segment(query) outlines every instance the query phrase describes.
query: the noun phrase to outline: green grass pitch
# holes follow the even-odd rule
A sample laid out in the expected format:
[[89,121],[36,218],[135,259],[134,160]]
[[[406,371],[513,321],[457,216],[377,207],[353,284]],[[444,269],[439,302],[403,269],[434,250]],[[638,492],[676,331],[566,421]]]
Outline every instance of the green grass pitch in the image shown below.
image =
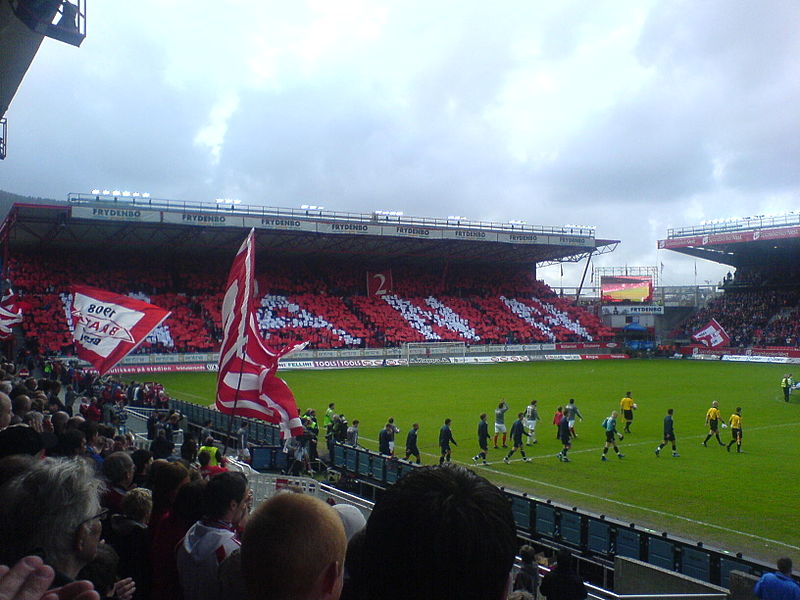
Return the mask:
[[[548,362],[477,366],[434,366],[322,371],[289,371],[281,373],[295,393],[300,411],[313,406],[321,416],[330,401],[351,421],[359,418],[362,444],[375,449],[378,432],[391,415],[401,429],[397,446],[402,451],[409,425],[420,422],[419,442],[426,464],[438,461],[437,435],[444,418],[450,417],[456,441],[453,460],[472,465],[471,457],[477,453],[476,427],[481,411],[490,414],[490,432],[494,408],[502,397],[508,401],[507,425],[534,397],[539,403],[538,444],[525,449],[533,461],[524,464],[517,453],[509,466],[501,462],[505,450],[490,450],[490,465],[474,469],[500,485],[637,524],[767,560],[800,550],[800,530],[795,519],[798,511],[800,391],[790,404],[784,403],[779,385],[787,366],[659,360]],[[604,435],[600,424],[629,389],[638,405],[632,430],[619,445],[626,458],[618,460],[611,450],[608,463],[599,461]],[[718,400],[726,421],[737,406],[743,407],[743,453],[728,452],[711,438],[707,448],[700,445],[707,431],[703,420],[712,400]],[[156,376],[176,398],[208,404],[214,399],[215,374],[163,374]],[[554,458],[560,447],[551,421],[556,408],[574,397],[585,419],[579,423],[568,464]],[[661,437],[663,417],[673,407],[679,457],[673,459],[668,445],[658,459],[653,452]],[[724,443],[730,440],[730,429],[720,430]]]

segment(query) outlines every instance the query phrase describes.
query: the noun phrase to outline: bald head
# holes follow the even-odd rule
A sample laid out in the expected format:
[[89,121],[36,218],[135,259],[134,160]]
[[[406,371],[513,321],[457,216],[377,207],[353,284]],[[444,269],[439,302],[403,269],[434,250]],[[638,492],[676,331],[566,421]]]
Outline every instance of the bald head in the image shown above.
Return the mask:
[[261,504],[250,517],[242,541],[242,568],[251,600],[337,600],[341,592],[343,568],[347,542],[341,519],[329,505],[311,496],[293,493],[282,493]]
[[0,392],[0,430],[4,429],[10,424],[12,413],[12,401],[6,393]]

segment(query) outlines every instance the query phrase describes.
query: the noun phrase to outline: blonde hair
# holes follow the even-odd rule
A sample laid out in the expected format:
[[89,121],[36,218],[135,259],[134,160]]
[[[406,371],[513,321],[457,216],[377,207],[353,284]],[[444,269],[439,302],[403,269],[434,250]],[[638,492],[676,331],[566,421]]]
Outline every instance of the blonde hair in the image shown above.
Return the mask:
[[136,488],[126,493],[121,502],[121,508],[124,515],[134,520],[145,523],[149,520],[152,510],[153,504],[152,493],[149,489],[143,488]]
[[334,562],[344,565],[347,542],[341,519],[329,505],[313,497],[302,494],[289,493],[276,495],[259,506],[250,517],[242,540],[241,555],[243,572],[251,600],[283,599],[288,600],[306,598],[313,589],[325,569]]

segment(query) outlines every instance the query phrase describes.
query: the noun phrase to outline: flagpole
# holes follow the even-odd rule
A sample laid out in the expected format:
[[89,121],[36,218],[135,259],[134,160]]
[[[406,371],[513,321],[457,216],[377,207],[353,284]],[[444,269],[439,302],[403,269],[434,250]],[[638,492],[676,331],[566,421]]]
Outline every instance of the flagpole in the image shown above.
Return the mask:
[[[236,410],[243,373],[243,369],[240,369],[234,400],[232,412],[229,415],[228,431],[225,437],[224,445],[222,454],[225,455],[228,447],[228,442],[232,434],[233,420]],[[246,348],[247,334],[245,334],[245,346]]]
[[[225,455],[232,432],[233,423],[233,419],[235,415],[243,375],[244,357],[247,351],[249,331],[249,321],[252,310],[252,288],[247,296],[247,312],[242,314],[242,318],[244,321],[244,330],[242,350],[241,356],[242,364],[239,371],[239,376],[235,393],[232,411],[229,415],[228,431],[225,438],[223,450],[223,457]],[[254,253],[255,248],[254,237],[247,251]],[[254,265],[254,257],[249,258],[251,269]],[[248,279],[250,280],[254,277],[254,273],[250,273]]]

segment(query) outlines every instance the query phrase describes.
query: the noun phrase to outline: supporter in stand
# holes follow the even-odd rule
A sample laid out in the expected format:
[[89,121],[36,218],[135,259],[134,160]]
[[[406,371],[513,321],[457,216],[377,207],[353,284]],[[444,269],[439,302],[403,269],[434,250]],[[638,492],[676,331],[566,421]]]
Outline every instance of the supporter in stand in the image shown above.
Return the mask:
[[[244,533],[241,552],[242,571],[251,600],[279,598],[283,600],[338,600],[342,590],[345,557],[347,540],[341,520],[330,506],[315,498],[303,494],[285,493],[273,497],[259,506],[253,514]],[[415,575],[404,579],[416,579],[416,571],[406,571]],[[423,596],[406,595],[403,600]]]
[[201,478],[188,483],[180,488],[171,507],[152,529],[152,540],[150,548],[151,582],[151,600],[173,600],[182,596],[178,573],[175,550],[189,528],[202,517],[203,511],[202,496],[207,482]]
[[[11,565],[34,552],[40,553],[44,561],[56,571],[55,585],[64,585],[74,580],[81,568],[93,559],[100,541],[101,521],[105,513],[100,506],[99,499],[102,483],[94,474],[92,466],[84,460],[46,459],[30,464],[30,469],[0,486],[0,548],[0,564]],[[29,518],[32,507],[39,507],[37,518]]]
[[147,526],[152,510],[152,492],[144,488],[137,488],[126,494],[121,503],[121,514],[112,515],[108,529],[106,540],[116,551],[119,556],[119,575],[124,578],[129,577],[137,584],[134,598],[144,600],[150,597],[150,588],[151,570],[149,557],[150,543]]
[[153,497],[153,509],[149,525],[152,529],[170,509],[180,488],[191,480],[188,469],[179,462],[168,462],[164,460],[156,460],[151,464],[148,486],[152,491]]
[[122,503],[132,484],[135,470],[133,460],[127,452],[122,451],[110,454],[104,461],[102,467],[102,472],[106,479],[107,483],[107,488],[101,499],[102,506],[109,509],[113,513],[122,513]]
[[510,505],[499,489],[488,481],[461,466],[447,465],[442,467],[422,467],[411,471],[388,489],[378,498],[366,526],[361,566],[352,576],[358,579],[352,587],[362,590],[364,600],[407,600],[411,598],[434,598],[438,600],[504,600],[517,547],[516,529]]
[[[218,593],[217,569],[220,563],[232,552],[239,547],[238,529],[244,527],[252,505],[253,496],[244,474],[227,472],[220,474],[210,479],[203,492],[204,517],[188,530],[177,550],[177,565],[184,600],[216,600]],[[286,544],[289,540],[282,538],[280,544]]]

